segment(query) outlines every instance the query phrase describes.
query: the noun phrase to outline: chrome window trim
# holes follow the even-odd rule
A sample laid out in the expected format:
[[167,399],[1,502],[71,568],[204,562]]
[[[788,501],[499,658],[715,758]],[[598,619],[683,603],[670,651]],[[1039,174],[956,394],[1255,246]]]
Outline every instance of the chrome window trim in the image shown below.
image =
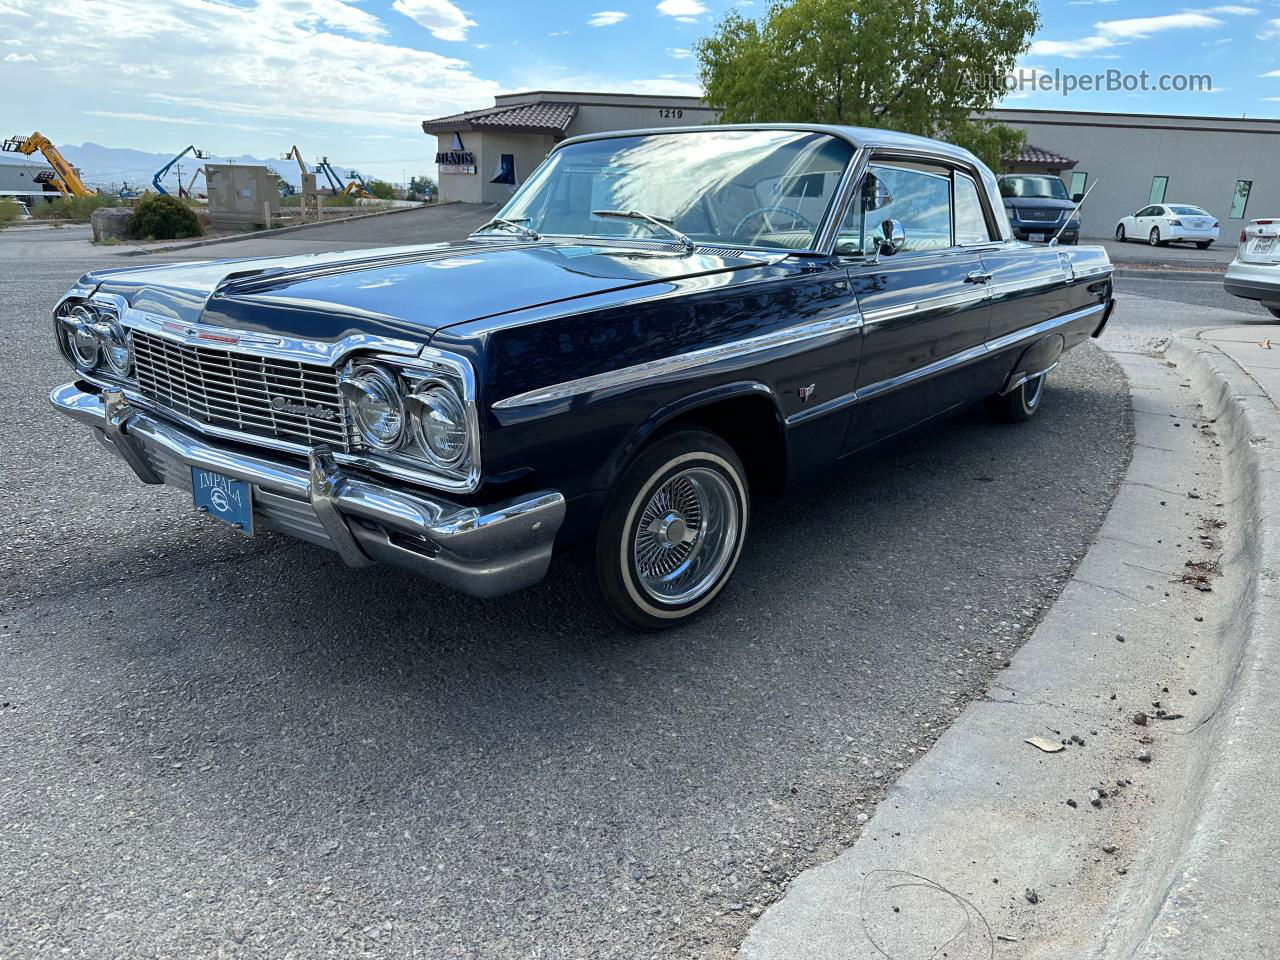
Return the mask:
[[790,427],[890,391],[1013,346],[1024,340],[1029,340],[1060,327],[1102,312],[1106,309],[1105,303],[1069,312],[964,350],[894,377],[866,385],[813,408],[800,411],[786,418],[785,425]]
[[495,402],[492,407],[496,410],[512,409],[567,399],[581,394],[620,389],[651,379],[669,375],[709,364],[742,357],[759,352],[823,337],[841,335],[860,329],[863,325],[862,314],[857,312],[823,320],[795,326],[721,345],[705,348],[535,389]]

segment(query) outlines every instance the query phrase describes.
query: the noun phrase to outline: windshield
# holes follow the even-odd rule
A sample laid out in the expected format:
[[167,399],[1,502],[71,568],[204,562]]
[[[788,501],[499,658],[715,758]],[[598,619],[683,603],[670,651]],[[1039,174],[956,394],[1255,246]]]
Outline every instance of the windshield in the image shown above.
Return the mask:
[[1208,216],[1207,212],[1200,208],[1192,206],[1182,205],[1173,205],[1169,208],[1174,214],[1185,216]]
[[1066,187],[1059,178],[1050,176],[1007,176],[1000,179],[1000,189],[1003,197],[1028,199],[1032,198],[1070,200]]
[[742,247],[810,249],[855,150],[849,143],[825,134],[780,130],[710,130],[610,138],[580,142],[557,150],[498,215],[540,234],[643,239],[671,242],[673,235],[651,222],[655,219],[697,242]]

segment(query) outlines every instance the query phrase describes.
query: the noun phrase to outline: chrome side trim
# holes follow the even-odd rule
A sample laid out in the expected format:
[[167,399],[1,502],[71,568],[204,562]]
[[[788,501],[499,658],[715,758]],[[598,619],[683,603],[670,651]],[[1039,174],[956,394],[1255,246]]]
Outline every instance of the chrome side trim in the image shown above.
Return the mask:
[[862,329],[863,319],[859,312],[788,328],[722,345],[697,350],[552,385],[525,392],[493,403],[493,409],[510,409],[560,400],[587,393],[620,389],[652,378],[670,375],[708,364],[739,358],[752,354],[814,339],[842,335]]
[[1107,308],[1103,303],[1067,313],[950,355],[903,374],[864,386],[813,408],[800,411],[786,418],[785,425],[792,426],[907,385],[918,380],[927,378],[1008,348],[1022,341],[1032,339],[1058,328],[1100,313]]
[[907,315],[950,306],[960,306],[979,302],[987,298],[987,286],[977,286],[973,289],[868,311],[864,312],[864,320],[867,325],[872,325]]
[[1046,368],[1036,372],[1020,376],[999,392],[1001,396],[1006,395],[1031,380],[1041,376],[1044,376],[1051,372],[1060,364],[1057,360]]

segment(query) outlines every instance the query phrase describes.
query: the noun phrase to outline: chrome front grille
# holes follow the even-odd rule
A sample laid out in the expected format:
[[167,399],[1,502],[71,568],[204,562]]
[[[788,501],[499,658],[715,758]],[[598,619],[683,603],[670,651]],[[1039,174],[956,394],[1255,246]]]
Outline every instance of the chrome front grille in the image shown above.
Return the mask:
[[1061,211],[1053,209],[1032,207],[1033,208],[1018,208],[1018,215],[1020,220],[1027,221],[1059,222],[1061,216]]
[[326,444],[345,452],[350,446],[350,434],[335,369],[279,358],[250,356],[215,348],[182,344],[139,330],[134,331],[135,366],[140,392],[151,401],[201,423],[243,433],[249,437],[273,438],[307,445]]

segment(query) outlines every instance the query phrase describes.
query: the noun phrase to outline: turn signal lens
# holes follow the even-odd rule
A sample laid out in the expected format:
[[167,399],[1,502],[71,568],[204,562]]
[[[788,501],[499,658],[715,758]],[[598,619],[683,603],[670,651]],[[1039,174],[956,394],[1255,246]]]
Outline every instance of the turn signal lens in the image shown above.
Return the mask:
[[339,387],[345,398],[351,405],[354,422],[363,439],[369,446],[383,450],[395,449],[404,436],[405,414],[403,401],[396,376],[382,367],[370,364],[361,364],[354,367],[340,382]]

